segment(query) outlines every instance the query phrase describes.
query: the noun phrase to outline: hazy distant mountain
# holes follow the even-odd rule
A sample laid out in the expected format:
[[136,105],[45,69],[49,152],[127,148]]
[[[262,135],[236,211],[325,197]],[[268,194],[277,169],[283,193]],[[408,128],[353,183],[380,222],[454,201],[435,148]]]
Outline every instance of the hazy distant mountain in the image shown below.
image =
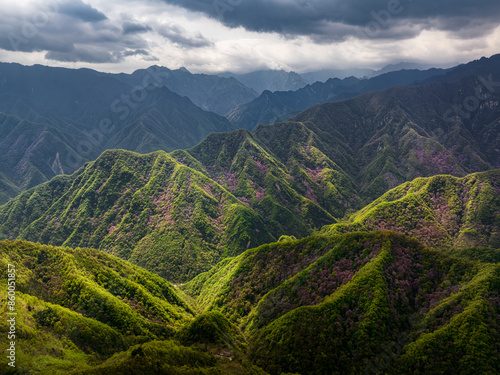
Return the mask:
[[92,125],[97,119],[98,114],[105,108],[110,106],[115,99],[120,99],[121,94],[130,93],[132,87],[115,79],[107,74],[88,69],[74,69],[56,68],[38,65],[26,66],[15,64],[0,63],[0,111],[5,113],[14,115],[26,120],[38,122],[48,122],[55,125],[62,122],[61,126],[64,127],[67,120],[75,121],[85,125]]
[[313,72],[301,73],[301,77],[310,84],[317,82],[325,82],[332,78],[344,79],[350,77],[363,78],[368,77],[366,78],[372,77],[375,73],[375,71],[371,69],[326,69],[322,70]]
[[2,156],[0,160],[0,202],[3,203],[21,191],[25,190],[49,180],[59,174],[72,173],[76,167],[68,167],[67,159],[79,160],[81,164],[90,160],[91,157],[95,157],[95,153],[88,155],[81,155],[76,150],[79,140],[84,136],[81,131],[70,127],[69,122],[66,130],[46,123],[32,122],[8,115],[0,112],[0,152]]
[[365,78],[371,78],[383,74],[395,71],[404,70],[427,70],[433,68],[432,66],[423,64],[404,62],[388,65],[379,70],[355,68],[351,69],[326,69],[313,72],[301,73],[300,76],[310,84],[317,82],[325,82],[331,78],[336,78],[343,79],[348,77]]
[[130,75],[122,74],[115,76],[119,79],[133,86],[142,84],[145,78],[149,76],[154,72],[154,79],[150,79],[157,86],[163,86],[182,96],[186,96],[192,100],[196,105],[207,111],[212,111],[220,115],[224,115],[229,111],[238,105],[250,101],[259,95],[254,90],[244,85],[233,77],[224,78],[213,75],[199,74],[193,74],[184,68],[173,70],[163,67],[154,66],[147,69],[139,70]]
[[302,76],[294,72],[286,72],[282,70],[263,70],[240,75],[233,74],[231,73],[219,74],[219,76],[226,77],[233,77],[248,87],[252,88],[259,94],[267,90],[272,92],[277,91],[295,91],[307,85],[308,83]]
[[[151,70],[149,79],[144,81],[149,86],[133,86],[136,82],[129,77],[120,76],[105,74],[86,69],[74,70],[38,66],[28,67],[17,64],[0,64],[0,150],[4,156],[0,161],[0,202],[4,202],[21,191],[46,181],[58,174],[72,173],[86,162],[95,159],[107,148],[120,148],[140,152],[151,152],[159,149],[169,151],[194,146],[211,132],[230,131],[234,129],[227,119],[214,113],[203,110],[186,97],[182,97],[166,88],[156,88],[155,85],[161,86],[161,71]],[[234,79],[229,80],[213,77],[217,90],[225,91],[219,84],[229,82],[237,87],[245,87]],[[226,95],[235,94],[231,90],[227,90]],[[187,88],[196,84],[187,82]],[[189,80],[195,80],[188,72]]]
[[399,63],[386,65],[386,66],[379,70],[374,72],[374,75],[378,75],[396,71],[405,70],[426,70],[434,68],[432,66],[418,63],[406,62],[401,62]]
[[211,132],[227,132],[235,129],[227,119],[213,112],[208,112],[195,105],[188,97],[182,97],[166,88],[162,87],[151,91],[143,102],[124,121],[120,121],[120,115],[107,110],[101,116],[112,119],[113,123],[120,125],[109,136],[101,148],[101,152],[107,149],[122,149],[145,153],[161,150],[169,152],[174,150],[192,147],[198,143]]
[[238,128],[254,129],[258,124],[270,124],[288,119],[311,106],[328,102],[332,102],[354,97],[367,92],[381,90],[394,86],[407,85],[436,76],[444,74],[445,70],[432,69],[427,71],[411,70],[406,70],[388,73],[369,79],[360,79],[353,77],[341,79],[331,79],[324,83],[318,82],[293,92],[265,92],[251,102],[240,105],[228,114],[227,118]]

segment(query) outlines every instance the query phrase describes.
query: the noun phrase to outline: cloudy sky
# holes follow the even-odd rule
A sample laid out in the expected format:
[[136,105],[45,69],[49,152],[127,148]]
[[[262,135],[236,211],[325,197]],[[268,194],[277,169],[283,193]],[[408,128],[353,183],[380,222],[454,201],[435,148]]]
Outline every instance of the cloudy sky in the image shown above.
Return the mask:
[[184,66],[193,72],[214,73],[228,71],[239,73],[262,69],[282,69],[303,72],[331,68],[380,68],[386,64],[407,61],[446,66],[500,53],[500,1],[496,0],[140,0],[0,0],[0,61],[21,63],[27,65],[38,64],[76,68],[83,67],[112,72],[127,72],[157,64],[173,69]]

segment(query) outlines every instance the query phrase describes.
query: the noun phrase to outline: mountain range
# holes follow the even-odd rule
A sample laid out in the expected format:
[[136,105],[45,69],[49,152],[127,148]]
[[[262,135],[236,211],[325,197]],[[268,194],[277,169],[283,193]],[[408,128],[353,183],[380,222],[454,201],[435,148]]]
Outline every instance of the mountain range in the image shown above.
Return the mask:
[[264,70],[243,74],[239,74],[227,73],[219,74],[220,77],[233,77],[248,87],[252,88],[259,94],[267,90],[272,92],[277,91],[295,91],[302,88],[309,83],[300,75],[294,72],[287,72],[283,70]]
[[[227,119],[214,113],[203,110],[186,97],[182,97],[163,86],[162,80],[176,75],[151,68],[147,86],[135,86],[136,75],[130,75],[128,84],[122,75],[118,77],[89,70],[70,70],[37,66],[25,67],[15,64],[0,64],[0,71],[0,112],[1,134],[0,149],[5,156],[0,165],[1,203],[22,191],[46,181],[59,174],[72,173],[85,163],[98,157],[104,150],[120,148],[141,152],[149,152],[161,149],[168,151],[194,146],[211,132],[229,131],[234,129]],[[235,91],[249,92],[238,82],[210,76],[208,85],[214,90],[225,90],[236,98]],[[197,97],[216,98],[212,92],[204,94],[199,90],[205,77],[199,77],[182,72],[183,76],[192,77],[191,81],[186,82],[184,89],[196,93]],[[140,71],[135,74],[142,78],[149,71]],[[231,83],[237,87],[231,91]]]
[[[334,79],[286,92],[258,92],[233,78],[216,77],[156,67],[126,75],[0,63],[0,152],[0,267],[15,275],[17,368],[9,368],[3,355],[0,365],[6,374],[273,374],[494,374],[500,372],[500,127],[500,54],[446,70],[389,72],[370,79]],[[11,300],[6,277],[0,279],[0,300]],[[6,337],[11,327],[6,319],[0,320],[0,334]],[[235,107],[243,127],[223,111]],[[260,72],[251,78],[256,82],[270,73]]]
[[338,101],[358,96],[364,93],[381,90],[396,86],[408,85],[437,76],[441,76],[445,71],[440,69],[431,69],[427,71],[412,70],[392,72],[368,79],[360,79],[353,77],[341,79],[336,78],[330,79],[324,83],[318,82],[295,91],[281,91],[275,92],[265,91],[257,98],[250,102],[240,105],[227,114],[227,118],[238,128],[254,129],[259,124],[270,124],[288,119],[300,112],[314,105]]
[[[87,69],[74,70],[39,66],[28,67],[17,64],[0,64],[0,107],[3,139],[0,148],[7,156],[0,169],[0,204],[25,190],[62,173],[71,174],[86,162],[96,159],[104,150],[120,148],[143,153],[159,150],[171,151],[193,147],[211,132],[225,132],[241,128],[252,129],[259,124],[268,124],[287,119],[312,105],[353,97],[361,93],[428,79],[438,82],[444,80],[453,82],[479,72],[484,75],[496,74],[497,57],[488,58],[460,66],[452,70],[406,71],[390,72],[371,79],[345,78],[307,86],[296,91],[270,93],[266,91],[256,99],[257,93],[235,79],[190,73],[185,69],[172,70],[155,66],[129,74],[106,74]],[[296,80],[291,73],[263,71],[253,74],[261,82],[276,82],[277,86]],[[228,121],[221,116],[227,114]]]
[[[184,281],[207,269],[226,256],[238,254],[249,248],[280,239],[281,235],[307,236],[327,225],[335,223],[406,181],[442,174],[463,177],[471,173],[499,168],[500,160],[496,142],[490,141],[498,137],[498,94],[494,92],[465,120],[456,115],[450,123],[442,115],[481,85],[480,78],[468,78],[455,83],[433,83],[410,87],[399,87],[364,95],[354,99],[312,107],[288,122],[259,127],[253,132],[242,130],[226,133],[212,133],[194,148],[167,153],[160,151],[145,155],[122,151],[108,151],[70,176],[61,177],[23,193],[0,208],[0,237],[7,239],[20,238],[55,245],[95,247],[130,260],[173,281]],[[488,244],[471,240],[467,246]],[[484,96],[488,88],[482,85]]]

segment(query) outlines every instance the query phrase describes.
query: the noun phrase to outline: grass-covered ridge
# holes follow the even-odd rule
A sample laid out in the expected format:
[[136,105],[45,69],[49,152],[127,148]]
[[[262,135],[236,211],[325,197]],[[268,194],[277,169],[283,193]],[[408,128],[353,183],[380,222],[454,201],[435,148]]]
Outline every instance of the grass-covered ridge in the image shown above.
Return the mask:
[[500,170],[496,170],[472,174],[462,178],[458,178],[447,175],[441,175],[428,178],[418,178],[389,191],[369,205],[352,215],[347,221],[325,227],[321,232],[332,234],[361,230],[390,230],[416,237],[425,244],[432,246],[454,248],[467,248],[473,246],[486,246],[500,249]]
[[499,354],[500,327],[496,318],[499,311],[500,269],[497,264],[471,261],[466,251],[451,256],[425,247],[416,240],[391,232],[357,232],[337,236],[318,235],[299,240],[288,240],[249,250],[235,258],[227,259],[209,272],[201,275],[185,285],[185,291],[193,296],[206,311],[219,310],[240,327],[249,338],[249,354],[253,362],[271,374],[292,373],[310,374],[329,373],[356,374],[367,372],[397,374],[438,372],[443,373],[496,373],[500,367]]
[[[262,370],[252,365],[246,357],[246,340],[238,328],[220,313],[212,312],[195,316],[194,310],[188,303],[179,289],[155,274],[99,250],[84,248],[53,247],[24,241],[1,241],[0,246],[0,267],[6,270],[8,264],[14,265],[16,272],[16,368],[8,368],[5,355],[0,361],[3,374],[135,374],[139,373],[158,374],[263,374]],[[7,282],[4,277],[0,282],[3,317],[7,311]],[[9,327],[6,319],[1,319],[0,332],[6,338]]]
[[179,151],[171,155],[161,151],[146,155],[123,151],[107,151],[96,161],[88,164],[71,176],[58,177],[47,183],[27,191],[0,208],[0,237],[6,239],[19,238],[54,245],[95,247],[131,261],[174,281],[186,280],[209,268],[225,257],[238,254],[251,247],[275,240],[284,234],[291,233],[304,236],[335,220],[329,207],[322,208],[315,198],[290,181],[286,168],[247,135],[243,134],[241,149],[228,159],[222,159],[223,152],[219,154],[219,161],[232,165],[227,172],[211,172],[188,153]]
[[[35,373],[45,373],[72,367],[77,362],[84,367],[138,343],[151,340],[172,338],[182,326],[193,318],[194,312],[171,284],[158,276],[113,256],[94,249],[80,248],[73,249],[41,245],[23,241],[2,241],[0,245],[0,267],[6,270],[8,264],[14,265],[16,272],[16,301],[18,345],[17,355],[21,369],[29,369]],[[2,301],[6,301],[6,278],[2,278]],[[6,334],[7,324],[3,319],[0,330]],[[6,312],[7,303],[3,303],[2,309]]]
[[[476,172],[492,170],[500,166],[493,142],[483,142],[496,137],[495,126],[499,110],[493,106],[483,106],[480,111],[450,133],[449,124],[442,119],[443,108],[450,108],[459,94],[472,92],[479,82],[469,78],[455,84],[393,89],[365,95],[351,100],[312,107],[286,122],[259,127],[252,132],[245,130],[211,134],[193,148],[169,153],[160,151],[145,155],[119,150],[108,151],[70,176],[59,177],[24,193],[0,207],[0,239],[24,239],[48,244],[98,248],[127,259],[175,282],[183,282],[207,270],[225,257],[237,255],[248,249],[277,240],[284,234],[302,238],[355,212],[394,188],[404,191],[406,182],[419,178],[446,174],[461,178],[467,176],[463,187],[451,182],[435,197],[419,195],[417,191],[391,201],[381,201],[378,208],[358,219],[364,223],[358,229],[389,229],[411,234],[434,246],[498,246],[498,225],[488,207],[498,205],[498,177],[482,186],[473,183]],[[129,134],[121,147],[126,148],[129,141],[142,143],[141,138]],[[415,101],[415,92],[437,100]],[[375,219],[379,214],[388,215],[382,224]],[[139,149],[144,152],[161,147]],[[390,213],[381,212],[382,207],[389,209]],[[154,127],[161,128],[161,120]]]

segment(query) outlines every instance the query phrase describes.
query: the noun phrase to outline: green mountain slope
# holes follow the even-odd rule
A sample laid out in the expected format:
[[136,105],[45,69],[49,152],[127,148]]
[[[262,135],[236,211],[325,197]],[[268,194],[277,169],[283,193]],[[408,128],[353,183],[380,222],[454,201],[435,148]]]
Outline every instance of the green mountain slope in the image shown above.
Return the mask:
[[[101,251],[85,248],[52,247],[23,241],[1,241],[0,246],[0,265],[8,272],[11,284],[15,273],[15,305],[8,305],[7,278],[0,279],[0,299],[3,303],[2,312],[6,318],[12,317],[9,306],[13,306],[15,313],[15,350],[15,368],[6,364],[12,360],[3,355],[0,360],[1,374],[139,374],[266,374],[250,362],[245,353],[247,343],[240,330],[220,313],[212,312],[196,316],[180,290],[156,275]],[[1,319],[0,332],[4,337],[13,332],[7,319]]]
[[[211,132],[233,130],[232,126],[226,119],[211,112],[207,112],[196,106],[187,98],[183,98],[165,88],[152,90],[143,102],[123,120],[123,112],[115,113],[109,108],[99,114],[99,119],[107,119],[110,131],[106,133],[95,129],[90,125],[75,124],[68,120],[34,116],[36,120],[44,122],[32,122],[0,113],[0,149],[6,157],[0,162],[0,171],[5,177],[6,183],[15,186],[14,191],[6,186],[0,192],[8,198],[13,197],[16,191],[23,191],[46,181],[60,174],[73,172],[87,161],[97,158],[104,150],[119,148],[145,153],[160,150],[170,151],[194,146]],[[0,200],[3,204],[7,199]]]
[[497,317],[499,310],[500,266],[451,257],[424,247],[415,240],[390,232],[368,233],[359,232],[340,236],[315,236],[300,240],[287,240],[250,250],[235,258],[226,260],[207,273],[200,275],[185,286],[185,291],[194,296],[204,310],[220,309],[233,321],[239,323],[249,337],[249,353],[252,360],[271,374],[291,372],[305,374],[339,373],[346,374],[373,373],[401,374],[416,373],[496,373],[500,367],[499,354],[500,328]]
[[257,245],[271,241],[273,237],[266,228],[264,220],[249,207],[238,200],[226,189],[197,171],[178,163],[166,153],[159,152],[143,156],[129,152],[119,151],[110,151],[105,153],[94,163],[89,164],[71,176],[62,176],[24,193],[4,206],[1,219],[3,236],[9,238],[18,237],[55,245],[96,247],[133,261],[173,280],[185,280],[206,269],[224,256],[237,253],[253,244]]
[[500,249],[500,169],[487,172],[471,174],[463,178],[458,178],[450,176],[436,176],[428,178],[419,178],[389,191],[369,205],[351,216],[346,223],[340,223],[323,228],[322,232],[332,234],[363,230],[391,230],[415,237],[424,243],[430,246],[457,248],[464,248],[474,246],[488,246]]
[[[214,265],[223,258],[287,235],[304,237],[360,209],[393,188],[415,178],[446,174],[461,177],[500,166],[497,144],[499,112],[494,100],[500,100],[496,91],[466,118],[443,119],[444,114],[466,95],[489,91],[480,78],[468,78],[456,82],[432,84],[415,87],[399,87],[341,102],[312,107],[290,121],[258,128],[252,132],[241,130],[228,133],[212,133],[192,149],[169,153],[159,152],[142,156],[120,151],[109,151],[68,178],[61,178],[29,191],[0,207],[0,238],[11,239],[20,238],[54,245],[87,246],[103,249],[175,281],[185,281]],[[191,135],[223,127],[226,122],[213,113],[203,112],[189,101],[163,88],[153,91],[144,102],[144,111],[132,116],[122,124],[127,130],[116,132],[106,147],[116,144],[145,151],[169,145],[161,138],[172,135],[171,143],[181,147],[195,141]],[[463,227],[462,246],[496,246],[496,222],[477,222],[473,217],[474,224]],[[441,246],[456,244],[455,234],[443,234],[442,243],[426,242]],[[424,218],[425,223],[409,223],[425,230],[438,226]],[[189,124],[190,133],[178,131],[185,119]],[[44,159],[32,157],[34,165]],[[473,204],[476,199],[471,195],[468,200]],[[171,131],[166,134],[165,123]]]
[[[298,184],[291,183],[286,167],[279,163],[245,131],[221,135],[240,138],[238,142],[232,141],[223,144],[236,146],[236,150],[226,149],[228,159],[222,151],[217,160],[222,166],[213,169],[214,178],[207,177],[208,172],[188,152],[178,151],[171,155],[161,152],[143,155],[122,151],[109,151],[71,176],[62,176],[28,191],[0,208],[0,236],[9,239],[20,238],[55,245],[95,247],[130,260],[171,280],[179,281],[186,280],[209,268],[225,257],[238,254],[249,248],[278,239],[282,234],[293,233],[302,236],[335,221],[334,217],[321,207],[314,196]],[[346,191],[340,191],[341,183],[328,194],[337,194],[346,200],[353,186],[345,180]],[[343,206],[333,201],[327,208],[342,214]],[[343,179],[332,174],[331,178]]]
[[[46,373],[51,369],[74,368],[75,362],[85,366],[136,344],[155,339],[167,339],[173,337],[181,326],[193,318],[193,311],[180,296],[173,286],[160,277],[105,253],[91,249],[58,248],[19,241],[2,241],[0,245],[0,263],[6,271],[9,264],[14,266],[16,277],[16,332],[18,336],[16,356],[21,369],[31,370],[35,373]],[[6,301],[7,279],[2,277],[2,300]],[[0,329],[7,336],[8,324],[3,318]],[[7,303],[3,303],[2,311],[7,312]]]
[[[329,105],[311,110],[311,120],[307,122],[289,122],[260,128],[253,133],[244,130],[228,133],[212,134],[194,148],[169,154],[163,152],[141,155],[123,151],[109,151],[71,176],[60,177],[24,193],[0,208],[0,237],[7,239],[20,238],[54,245],[87,246],[98,248],[132,261],[174,281],[184,281],[208,269],[223,258],[276,239],[283,235],[306,236],[360,208],[363,200],[370,201],[398,182],[423,174],[433,174],[443,170],[465,175],[464,166],[450,153],[445,162],[431,165],[417,159],[413,164],[419,168],[406,169],[401,166],[412,160],[413,148],[396,154],[395,142],[404,142],[410,135],[430,143],[429,153],[444,148],[431,137],[418,136],[417,131],[425,132],[395,115],[387,125],[378,125],[364,133],[343,131],[352,123],[356,124],[358,107],[367,102],[373,107],[375,103],[393,98],[392,94],[372,94],[352,102],[332,104],[337,109],[346,109],[343,123],[335,121]],[[462,227],[469,235],[460,236],[463,246],[496,246],[498,224],[490,217],[496,212],[489,212],[490,218],[483,222],[473,217],[462,219],[473,224]],[[432,219],[440,224],[435,224],[424,215],[422,223],[404,223],[412,228],[416,225],[422,234],[442,225],[443,216]],[[449,234],[438,236],[432,245],[447,246],[455,243]],[[476,196],[456,192],[464,207],[475,204]],[[492,181],[482,192],[494,204],[496,191]],[[386,152],[371,146],[377,142],[387,142]],[[396,211],[392,215],[404,221],[405,213]],[[374,179],[372,184],[363,185],[365,179]],[[360,168],[371,159],[375,158],[366,168]],[[469,168],[485,167],[469,164]],[[444,199],[453,199],[445,193]]]

